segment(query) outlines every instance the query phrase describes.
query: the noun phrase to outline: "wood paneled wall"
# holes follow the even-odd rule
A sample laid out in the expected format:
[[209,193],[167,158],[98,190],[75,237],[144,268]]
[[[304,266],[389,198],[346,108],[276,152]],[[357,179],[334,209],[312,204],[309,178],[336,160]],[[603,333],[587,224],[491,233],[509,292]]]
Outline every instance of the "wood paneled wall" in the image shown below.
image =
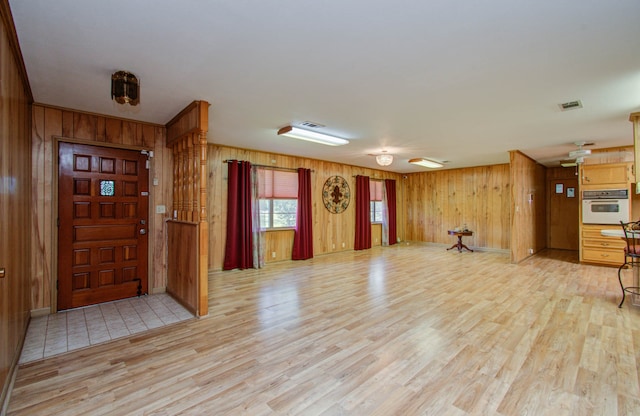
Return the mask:
[[[167,146],[173,153],[173,219],[197,224],[195,229],[187,233],[187,228],[174,224],[169,228],[170,232],[178,232],[181,236],[169,235],[169,241],[180,240],[183,236],[194,235],[198,237],[196,248],[189,245],[177,245],[169,252],[171,257],[183,257],[195,260],[188,269],[179,271],[175,268],[170,269],[168,276],[169,286],[182,288],[181,299],[192,298],[196,300],[195,305],[198,316],[208,315],[208,248],[209,242],[207,204],[208,185],[207,180],[207,148],[208,110],[209,104],[205,101],[194,101],[167,124]],[[196,275],[186,275],[187,271],[190,271]]]
[[[227,185],[227,166],[223,161],[232,159],[249,161],[253,164],[295,169],[300,167],[312,169],[312,203],[314,255],[319,255],[348,250],[353,250],[355,231],[355,175],[366,175],[373,179],[395,179],[397,188],[397,206],[398,238],[404,239],[400,225],[404,220],[401,210],[401,175],[394,173],[318,160],[208,144],[208,162],[209,190],[208,199],[210,232],[209,237],[209,269],[222,270],[226,235]],[[342,214],[333,214],[326,210],[321,200],[321,190],[326,180],[333,175],[342,176],[348,181],[352,195],[349,207]],[[265,258],[266,262],[291,259],[292,230],[267,232],[267,252]],[[276,252],[276,258],[272,257],[272,252]]]
[[517,263],[546,247],[547,236],[546,199],[546,168],[518,151],[510,151],[510,172],[512,188],[511,209],[511,263]]
[[510,249],[510,201],[511,187],[508,164],[407,174],[402,180],[398,195],[404,195],[403,202],[399,204],[399,209],[405,211],[405,232],[406,240],[447,244],[454,244],[455,237],[448,235],[448,230],[465,225],[474,232],[473,237],[465,237],[465,244],[471,247],[502,250]]
[[164,291],[166,284],[166,254],[165,220],[169,214],[171,207],[167,207],[167,214],[156,214],[155,207],[171,200],[171,189],[172,156],[170,150],[165,147],[165,127],[161,126],[41,105],[34,105],[32,113],[32,154],[33,206],[32,249],[33,263],[31,271],[31,309],[45,311],[51,308],[55,311],[55,294],[52,290],[57,265],[56,250],[57,244],[55,227],[57,211],[57,146],[58,140],[153,151],[155,156],[150,159],[150,165],[152,184],[150,188],[150,221],[149,228],[150,292]]
[[28,326],[30,309],[31,235],[31,167],[30,108],[31,94],[17,44],[17,40],[7,1],[1,0],[0,5],[1,26],[0,33],[0,77],[2,84],[0,91],[0,170],[0,268],[4,269],[4,277],[0,278],[0,413],[4,414],[3,408],[7,401],[11,379],[17,367],[20,350]]
[[198,222],[167,221],[168,247],[168,252],[173,254],[168,257],[167,265],[168,271],[167,291],[195,315],[198,314],[198,287],[199,283],[198,278]]

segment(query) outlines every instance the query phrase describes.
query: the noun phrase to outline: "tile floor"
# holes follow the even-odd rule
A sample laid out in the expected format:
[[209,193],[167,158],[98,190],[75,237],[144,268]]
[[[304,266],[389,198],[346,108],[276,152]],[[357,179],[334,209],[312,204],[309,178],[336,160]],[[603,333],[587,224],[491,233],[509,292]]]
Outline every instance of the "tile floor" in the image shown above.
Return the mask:
[[32,318],[30,322],[19,363],[22,364],[49,357],[69,351],[112,340],[169,324],[193,318],[195,317],[168,294],[156,294],[137,298],[132,298],[60,312],[56,314]]

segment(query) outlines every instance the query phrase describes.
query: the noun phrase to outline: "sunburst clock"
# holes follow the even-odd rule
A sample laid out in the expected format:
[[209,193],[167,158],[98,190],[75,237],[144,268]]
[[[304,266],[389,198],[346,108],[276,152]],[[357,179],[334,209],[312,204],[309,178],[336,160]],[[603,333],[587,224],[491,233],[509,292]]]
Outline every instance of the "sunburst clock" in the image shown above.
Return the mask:
[[330,213],[340,213],[346,210],[350,201],[350,189],[346,180],[340,176],[331,176],[325,182],[322,193],[324,206]]

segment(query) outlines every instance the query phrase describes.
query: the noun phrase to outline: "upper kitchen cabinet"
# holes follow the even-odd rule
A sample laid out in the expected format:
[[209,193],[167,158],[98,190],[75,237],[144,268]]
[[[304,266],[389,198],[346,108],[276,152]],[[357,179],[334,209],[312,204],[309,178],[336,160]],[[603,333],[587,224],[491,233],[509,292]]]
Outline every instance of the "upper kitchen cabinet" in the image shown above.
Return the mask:
[[606,164],[583,165],[581,171],[581,185],[588,186],[598,187],[601,185],[609,186],[614,185],[627,185],[633,180],[632,175],[632,163],[608,163]]

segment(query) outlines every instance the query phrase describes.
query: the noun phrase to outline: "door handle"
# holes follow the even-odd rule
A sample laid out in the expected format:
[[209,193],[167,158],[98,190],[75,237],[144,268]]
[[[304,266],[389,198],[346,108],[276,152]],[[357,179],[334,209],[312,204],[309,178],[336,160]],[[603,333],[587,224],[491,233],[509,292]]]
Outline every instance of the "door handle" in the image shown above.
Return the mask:
[[4,278],[6,273],[6,269],[3,267],[4,268],[0,268],[0,278]]
[[[145,228],[141,228],[140,227],[139,232],[141,235],[145,235],[147,231],[146,230]],[[140,223],[142,226],[146,225],[146,220],[142,219],[141,218]]]

